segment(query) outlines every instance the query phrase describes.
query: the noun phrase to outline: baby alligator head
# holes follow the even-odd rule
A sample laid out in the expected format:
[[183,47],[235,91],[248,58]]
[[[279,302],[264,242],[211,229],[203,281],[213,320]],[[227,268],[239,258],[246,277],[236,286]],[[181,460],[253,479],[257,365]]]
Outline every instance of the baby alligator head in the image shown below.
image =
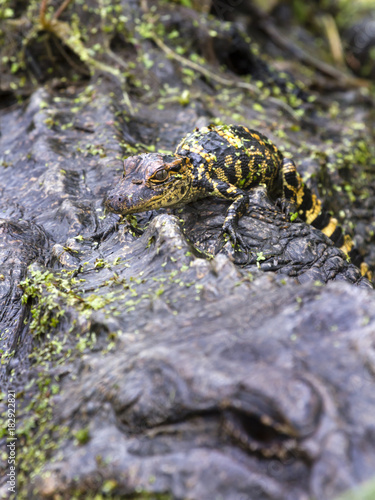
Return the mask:
[[190,160],[184,157],[164,155],[157,153],[151,153],[128,157],[124,163],[124,174],[121,182],[108,194],[106,205],[109,210],[126,215],[166,207],[176,206],[187,203],[190,190],[190,181],[189,172]]

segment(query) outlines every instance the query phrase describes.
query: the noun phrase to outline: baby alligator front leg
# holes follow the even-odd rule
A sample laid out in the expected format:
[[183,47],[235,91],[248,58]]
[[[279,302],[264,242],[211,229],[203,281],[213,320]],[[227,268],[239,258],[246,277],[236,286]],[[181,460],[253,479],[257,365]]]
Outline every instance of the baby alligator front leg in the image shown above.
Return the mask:
[[238,244],[245,249],[248,247],[242,237],[238,232],[238,224],[239,218],[243,216],[249,206],[249,198],[248,194],[231,184],[220,181],[213,181],[213,186],[214,188],[211,194],[227,200],[233,200],[232,204],[228,208],[222,229],[221,235],[227,234],[230,238],[234,245]]

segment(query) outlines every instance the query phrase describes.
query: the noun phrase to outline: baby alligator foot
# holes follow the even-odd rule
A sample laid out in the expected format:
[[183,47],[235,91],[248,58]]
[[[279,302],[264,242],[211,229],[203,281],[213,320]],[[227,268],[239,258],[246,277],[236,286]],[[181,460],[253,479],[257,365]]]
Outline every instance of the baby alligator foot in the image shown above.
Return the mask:
[[215,253],[218,253],[223,247],[228,240],[228,239],[232,242],[234,249],[238,246],[244,251],[248,251],[248,246],[243,238],[239,233],[235,223],[230,220],[226,220],[219,235],[218,242],[215,248]]

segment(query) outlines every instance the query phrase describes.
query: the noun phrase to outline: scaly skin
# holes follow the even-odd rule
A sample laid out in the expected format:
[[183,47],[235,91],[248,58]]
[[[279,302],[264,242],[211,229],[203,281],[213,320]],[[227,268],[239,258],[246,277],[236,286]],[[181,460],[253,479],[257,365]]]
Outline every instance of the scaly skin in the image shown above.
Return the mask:
[[[106,204],[111,211],[125,215],[167,207],[179,207],[189,202],[210,196],[214,196],[231,201],[221,232],[227,233],[234,243],[247,247],[237,231],[237,222],[249,207],[249,189],[260,184],[265,185],[272,199],[278,199],[286,212],[297,212],[301,219],[319,229],[326,235],[346,254],[353,258],[356,254],[351,238],[343,233],[336,220],[323,210],[321,202],[302,181],[293,161],[285,158],[273,143],[262,134],[243,126],[227,125],[205,127],[188,134],[178,145],[174,155],[163,155],[158,153],[144,154],[127,158],[124,165],[124,176],[120,184],[109,193]],[[361,263],[361,273],[371,278],[367,264]]]

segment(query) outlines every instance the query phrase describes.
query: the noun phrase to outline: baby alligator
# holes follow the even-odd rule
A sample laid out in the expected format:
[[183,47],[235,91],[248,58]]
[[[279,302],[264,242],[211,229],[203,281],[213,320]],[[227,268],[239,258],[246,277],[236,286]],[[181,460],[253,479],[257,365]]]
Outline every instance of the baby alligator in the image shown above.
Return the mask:
[[[246,247],[242,238],[237,232],[237,222],[249,207],[249,194],[245,191],[260,184],[266,185],[269,195],[279,201],[286,213],[296,212],[301,219],[321,230],[337,246],[355,262],[358,258],[358,254],[349,235],[344,235],[336,220],[323,210],[321,202],[302,181],[293,161],[284,157],[274,144],[262,134],[243,126],[231,125],[211,126],[194,130],[183,139],[172,156],[158,153],[143,154],[126,158],[124,166],[124,175],[122,181],[109,194],[105,204],[111,211],[125,215],[165,207],[179,207],[189,202],[210,196],[223,198],[231,202],[224,221],[222,232],[228,234],[232,241]],[[371,276],[367,263],[361,262],[360,267],[362,275]]]

